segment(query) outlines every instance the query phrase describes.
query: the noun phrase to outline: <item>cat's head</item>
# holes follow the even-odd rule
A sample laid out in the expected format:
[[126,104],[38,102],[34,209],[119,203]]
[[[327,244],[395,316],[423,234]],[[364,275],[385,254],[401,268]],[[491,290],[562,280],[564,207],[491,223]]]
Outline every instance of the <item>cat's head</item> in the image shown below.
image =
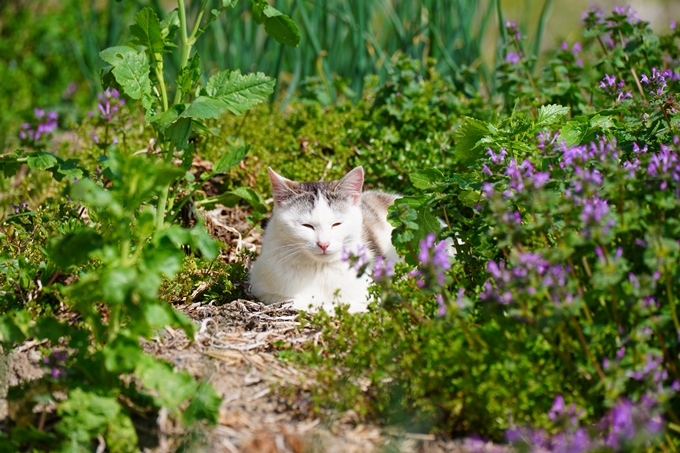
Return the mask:
[[302,253],[308,257],[321,262],[331,262],[340,260],[343,248],[355,249],[360,240],[362,229],[362,218],[360,203],[364,174],[362,167],[356,167],[340,180],[325,182],[297,182],[284,178],[269,168],[269,175],[273,190],[275,207],[273,215],[276,219],[277,236],[284,240],[285,247],[291,247],[290,253]]

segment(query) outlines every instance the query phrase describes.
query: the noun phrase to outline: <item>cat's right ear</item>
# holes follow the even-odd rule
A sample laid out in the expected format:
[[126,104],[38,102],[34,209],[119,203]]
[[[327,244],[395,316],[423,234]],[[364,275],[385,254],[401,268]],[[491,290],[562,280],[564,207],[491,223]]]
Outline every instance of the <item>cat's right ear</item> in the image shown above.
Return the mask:
[[273,197],[277,205],[279,205],[296,193],[288,186],[294,182],[289,180],[278,174],[273,170],[269,166],[268,172],[272,187],[273,191]]

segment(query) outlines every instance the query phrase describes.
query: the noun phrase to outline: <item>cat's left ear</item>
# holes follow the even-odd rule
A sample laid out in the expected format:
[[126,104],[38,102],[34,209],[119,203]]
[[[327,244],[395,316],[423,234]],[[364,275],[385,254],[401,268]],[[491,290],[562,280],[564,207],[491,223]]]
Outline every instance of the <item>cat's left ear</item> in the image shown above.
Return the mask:
[[296,193],[291,189],[291,185],[295,183],[294,182],[278,174],[273,170],[269,166],[268,171],[273,191],[273,197],[277,205],[280,205],[287,200]]
[[348,195],[354,204],[358,202],[361,196],[364,179],[364,174],[363,167],[359,166],[350,171],[338,184],[334,190],[337,192],[342,192]]

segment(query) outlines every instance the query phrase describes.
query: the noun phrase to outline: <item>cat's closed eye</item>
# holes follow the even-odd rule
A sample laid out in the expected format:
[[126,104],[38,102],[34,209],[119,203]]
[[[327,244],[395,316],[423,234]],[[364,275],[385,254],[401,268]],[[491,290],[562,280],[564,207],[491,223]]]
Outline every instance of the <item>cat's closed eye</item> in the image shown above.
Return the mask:
[[338,223],[335,223],[331,226],[333,227],[340,226],[341,224],[341,222],[336,222]]
[[314,226],[313,226],[310,224],[302,224],[302,226],[303,226],[310,229],[314,230],[315,229]]

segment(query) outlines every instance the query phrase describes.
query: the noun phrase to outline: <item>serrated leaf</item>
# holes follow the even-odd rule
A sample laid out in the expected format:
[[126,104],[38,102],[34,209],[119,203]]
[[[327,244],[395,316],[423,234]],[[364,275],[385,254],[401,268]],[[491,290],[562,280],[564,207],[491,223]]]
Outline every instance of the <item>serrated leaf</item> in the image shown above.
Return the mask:
[[466,122],[455,132],[454,136],[456,140],[455,155],[456,159],[463,165],[469,165],[475,162],[482,154],[481,147],[477,145],[485,136],[493,135],[492,130],[495,130],[491,124],[473,118],[465,117]]
[[555,123],[560,119],[568,114],[570,108],[555,104],[551,104],[549,105],[545,105],[540,107],[538,114],[537,123],[538,126],[543,126]]
[[280,43],[286,45],[293,47],[297,47],[300,42],[300,34],[297,26],[289,17],[272,7],[268,5],[263,9],[263,14],[266,18],[264,21],[265,32],[270,36]]
[[114,46],[106,49],[100,52],[100,57],[105,61],[113,66],[112,71],[117,82],[123,89],[126,94],[132,98],[139,100],[146,95],[150,95],[151,89],[149,74],[150,69],[147,55],[143,52],[139,52],[127,46]]
[[136,23],[130,26],[130,33],[137,38],[133,41],[137,44],[147,47],[152,55],[158,53],[166,52],[164,40],[162,34],[161,24],[157,15],[151,7],[145,7],[136,14],[135,19]]
[[[201,96],[194,101],[183,115],[195,117],[200,119],[217,118],[225,108],[235,114],[240,115],[255,105],[264,101],[273,92],[275,81],[261,73],[242,75],[239,70],[233,71],[226,70],[217,73],[209,79],[206,88],[206,92],[209,97]],[[195,111],[189,112],[199,99],[199,107],[194,107],[196,111],[200,112],[202,116],[196,116]],[[209,114],[214,115],[216,110],[221,110],[217,116],[203,116]]]
[[27,163],[29,167],[34,170],[44,170],[50,168],[58,164],[58,158],[52,154],[47,152],[34,151],[27,155]]

